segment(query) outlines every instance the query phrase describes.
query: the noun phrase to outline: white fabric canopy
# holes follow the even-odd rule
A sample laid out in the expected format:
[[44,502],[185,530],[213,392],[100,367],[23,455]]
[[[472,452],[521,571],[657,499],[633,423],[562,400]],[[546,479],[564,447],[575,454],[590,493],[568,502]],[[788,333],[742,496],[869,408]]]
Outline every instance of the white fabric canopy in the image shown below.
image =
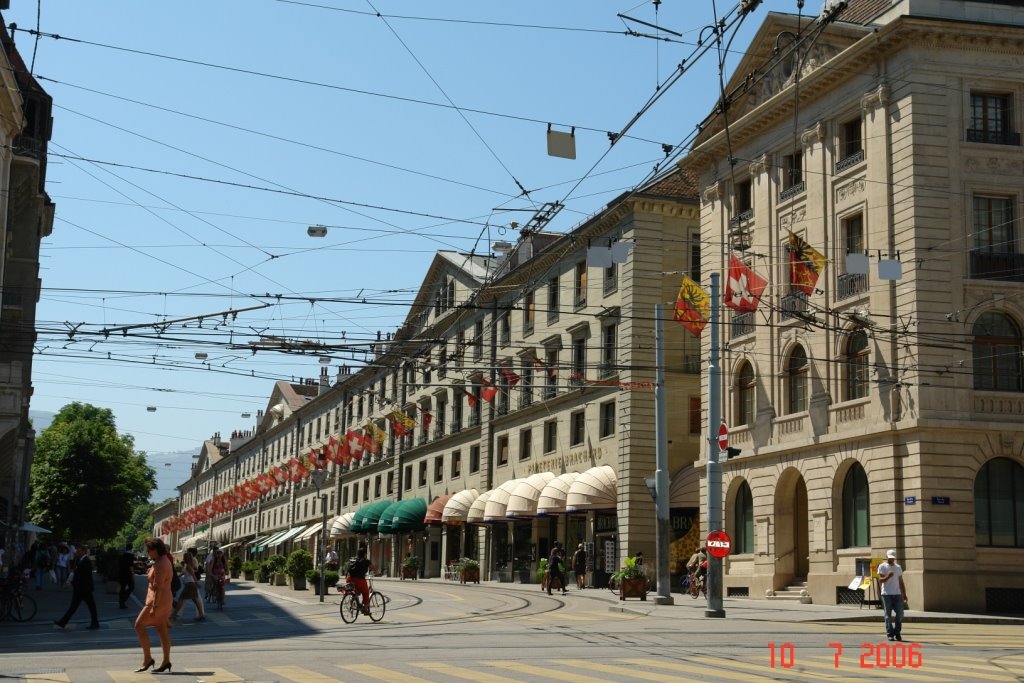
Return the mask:
[[467,514],[466,523],[482,523],[484,520],[484,513],[486,505],[493,491],[486,491],[478,497],[472,504]]
[[506,520],[506,511],[512,492],[523,479],[515,479],[507,481],[491,491],[491,495],[488,500],[485,507],[483,520],[487,522]]
[[480,496],[479,492],[475,488],[460,491],[452,496],[446,504],[442,514],[442,523],[447,524],[460,524],[467,521],[468,514],[473,504]]
[[342,536],[351,532],[349,530],[352,520],[355,515],[355,511],[342,514],[336,517],[333,521],[330,530],[329,535],[333,538]]
[[617,502],[617,478],[614,470],[611,466],[605,465],[588,469],[577,478],[570,488],[566,500],[566,511],[616,508]]
[[513,491],[509,500],[506,511],[506,516],[510,518],[517,517],[531,517],[536,515],[539,498],[541,493],[548,483],[555,479],[555,474],[551,472],[535,473],[520,481]]
[[558,514],[566,511],[566,497],[571,486],[580,475],[576,472],[569,472],[558,476],[551,480],[542,490],[537,503],[536,512],[539,515]]

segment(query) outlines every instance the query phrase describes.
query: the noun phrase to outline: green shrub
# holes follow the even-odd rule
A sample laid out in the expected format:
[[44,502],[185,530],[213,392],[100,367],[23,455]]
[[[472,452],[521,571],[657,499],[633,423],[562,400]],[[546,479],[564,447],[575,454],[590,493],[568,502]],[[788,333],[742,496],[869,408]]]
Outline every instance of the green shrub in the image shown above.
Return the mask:
[[273,574],[284,573],[285,567],[287,563],[287,559],[284,555],[276,554],[266,560],[270,573]]
[[242,558],[238,555],[233,555],[229,561],[229,569],[232,573],[237,575],[242,569],[243,565]]
[[[324,571],[325,585],[326,588],[330,588],[336,585],[340,579],[339,571],[329,570]],[[319,570],[315,569],[311,569],[306,572],[307,581],[314,586],[319,586],[320,576]]]
[[269,561],[256,562],[256,577],[259,582],[268,582],[273,574]]
[[285,568],[285,572],[291,577],[295,579],[304,578],[307,572],[313,568],[313,559],[311,554],[307,551],[303,549],[297,549],[288,557]]
[[403,561],[402,566],[408,568],[414,568],[419,569],[421,562],[419,557],[414,555],[408,555]]

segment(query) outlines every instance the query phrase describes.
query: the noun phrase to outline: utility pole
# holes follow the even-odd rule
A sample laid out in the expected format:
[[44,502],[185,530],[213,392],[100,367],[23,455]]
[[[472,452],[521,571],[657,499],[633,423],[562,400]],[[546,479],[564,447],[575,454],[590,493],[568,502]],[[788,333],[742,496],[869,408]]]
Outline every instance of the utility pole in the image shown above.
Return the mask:
[[669,509],[668,445],[667,432],[664,360],[664,335],[662,315],[662,304],[655,304],[655,345],[656,353],[655,364],[656,368],[655,391],[656,431],[656,468],[654,486],[656,514],[656,556],[657,596],[654,601],[658,604],[675,604],[671,594],[671,584],[668,555],[670,530]]
[[321,493],[321,488],[328,477],[327,471],[322,469],[316,469],[311,474],[311,478],[317,489],[317,494],[321,501],[322,513],[321,539],[319,553],[319,577],[320,581],[319,590],[319,599],[322,604],[325,600],[325,561],[327,537],[327,503],[328,497],[326,493]]
[[[711,335],[709,359],[708,420],[706,432],[708,439],[706,467],[707,497],[706,515],[708,532],[722,528],[722,474],[720,460],[721,453],[718,441],[717,426],[720,422],[721,371],[719,357],[720,334],[719,325],[719,287],[720,273],[714,272],[711,276],[710,331]],[[708,553],[707,592],[708,607],[705,611],[705,617],[725,618],[722,594],[723,571],[721,558],[717,558]]]

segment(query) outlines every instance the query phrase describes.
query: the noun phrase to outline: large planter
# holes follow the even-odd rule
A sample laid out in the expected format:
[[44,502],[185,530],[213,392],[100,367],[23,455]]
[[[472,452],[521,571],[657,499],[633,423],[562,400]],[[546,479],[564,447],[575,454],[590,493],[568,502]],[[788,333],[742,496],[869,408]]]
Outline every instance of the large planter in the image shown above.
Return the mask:
[[478,566],[473,568],[464,568],[461,570],[460,577],[461,583],[473,583],[480,584],[480,570]]
[[247,571],[243,572],[244,579],[247,581],[254,581],[255,577],[255,572],[251,571]]
[[620,588],[619,595],[621,601],[627,598],[639,598],[646,601],[646,578],[634,578],[632,579],[622,579],[620,583]]
[[231,572],[230,570],[230,578],[233,579],[238,579],[240,575],[240,573],[241,572],[232,570]]
[[534,582],[533,578],[533,574],[532,570],[528,569],[519,569],[515,571],[515,581],[522,584],[530,584]]
[[295,576],[291,578],[293,590],[307,590],[306,580],[305,576]]
[[411,567],[401,566],[401,580],[411,579],[412,580],[417,580],[418,568],[416,567]]
[[275,586],[286,586],[288,577],[285,573],[275,573],[272,578],[271,584]]

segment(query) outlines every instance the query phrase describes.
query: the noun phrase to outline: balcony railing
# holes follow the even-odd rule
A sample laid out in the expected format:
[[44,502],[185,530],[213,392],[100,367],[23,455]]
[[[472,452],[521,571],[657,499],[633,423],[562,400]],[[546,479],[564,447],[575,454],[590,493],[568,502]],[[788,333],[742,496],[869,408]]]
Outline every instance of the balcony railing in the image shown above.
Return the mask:
[[835,165],[835,172],[838,173],[842,172],[862,162],[865,158],[865,153],[863,149],[860,149],[837,162]]
[[544,386],[542,391],[542,395],[543,399],[549,399],[554,398],[557,394],[557,386]]
[[419,435],[418,444],[421,445],[425,445],[429,440],[429,434],[425,431]]
[[505,403],[497,403],[495,410],[496,414],[499,416],[507,415],[509,411],[509,407],[506,401]]
[[20,135],[15,138],[12,145],[13,153],[17,156],[23,156],[37,159],[42,158],[44,143],[41,139],[26,135]]
[[519,397],[518,405],[520,409],[530,406],[534,403],[534,400],[532,392],[522,392]]
[[781,297],[780,302],[780,316],[782,320],[798,318],[807,311],[807,294],[797,291]]
[[805,192],[805,183],[801,181],[781,191],[779,195],[779,200],[782,201],[788,200]]
[[983,279],[1019,282],[1024,282],[1024,254],[1016,253],[995,253],[986,251],[974,250],[970,252],[970,277],[974,279]]
[[450,434],[456,434],[462,431],[462,426],[460,422],[453,422],[450,427]]
[[700,374],[701,368],[701,360],[700,356],[695,354],[696,355],[684,355],[683,364],[683,373],[688,374]]
[[479,426],[481,423],[481,418],[479,412],[472,412],[469,417],[469,421],[468,425],[471,427]]
[[434,439],[438,439],[443,438],[446,434],[446,426],[444,423],[440,423],[435,426],[434,433]]
[[1011,145],[1020,146],[1020,134],[1016,132],[1006,131],[1000,130],[992,131],[977,129],[966,129],[966,141],[993,144]]
[[755,330],[755,312],[748,312],[746,313],[734,314],[731,319],[730,333],[732,338],[743,336],[748,334],[752,334]]
[[843,300],[868,291],[867,275],[862,273],[848,273],[840,275],[837,279],[837,287],[836,300]]
[[599,366],[598,371],[599,379],[607,379],[617,374],[617,369],[613,361],[602,361]]
[[736,215],[735,220],[740,223],[752,220],[754,216],[754,208],[749,208],[741,212]]

